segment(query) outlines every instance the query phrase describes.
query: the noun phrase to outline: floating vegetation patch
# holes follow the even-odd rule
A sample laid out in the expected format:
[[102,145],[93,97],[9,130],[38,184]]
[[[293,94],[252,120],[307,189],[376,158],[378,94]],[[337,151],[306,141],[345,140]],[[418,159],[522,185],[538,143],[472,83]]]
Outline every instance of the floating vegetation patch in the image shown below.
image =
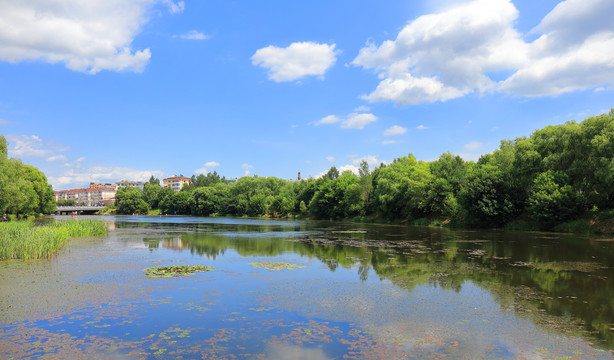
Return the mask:
[[258,268],[262,268],[270,270],[281,270],[283,269],[292,270],[300,268],[304,268],[304,266],[301,266],[293,264],[278,262],[261,262],[259,263],[250,263],[253,267]]
[[556,272],[563,271],[572,271],[583,272],[587,273],[594,272],[604,267],[598,263],[594,262],[583,262],[561,261],[556,262],[516,262],[510,265],[520,267],[528,267],[533,268],[539,270],[548,270]]
[[191,275],[196,272],[203,272],[212,271],[216,270],[212,267],[201,265],[171,265],[173,266],[168,266],[150,267],[143,270],[146,276],[153,278],[174,277]]

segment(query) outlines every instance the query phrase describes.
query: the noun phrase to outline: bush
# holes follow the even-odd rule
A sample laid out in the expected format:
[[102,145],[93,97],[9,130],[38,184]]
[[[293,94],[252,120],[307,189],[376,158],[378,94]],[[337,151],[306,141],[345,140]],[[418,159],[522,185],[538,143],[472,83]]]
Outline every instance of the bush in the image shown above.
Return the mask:
[[554,226],[554,230],[558,232],[573,233],[592,233],[591,225],[585,220],[576,220],[574,221],[567,222]]

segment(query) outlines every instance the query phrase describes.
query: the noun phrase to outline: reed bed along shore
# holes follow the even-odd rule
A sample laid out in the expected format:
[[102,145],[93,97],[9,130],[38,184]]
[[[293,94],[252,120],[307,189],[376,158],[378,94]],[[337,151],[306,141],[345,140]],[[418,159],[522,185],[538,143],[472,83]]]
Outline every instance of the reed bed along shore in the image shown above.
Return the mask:
[[48,258],[64,246],[67,241],[72,238],[105,235],[107,228],[103,222],[94,220],[67,220],[41,225],[36,225],[31,221],[23,221],[0,223],[0,260],[17,259],[26,259]]

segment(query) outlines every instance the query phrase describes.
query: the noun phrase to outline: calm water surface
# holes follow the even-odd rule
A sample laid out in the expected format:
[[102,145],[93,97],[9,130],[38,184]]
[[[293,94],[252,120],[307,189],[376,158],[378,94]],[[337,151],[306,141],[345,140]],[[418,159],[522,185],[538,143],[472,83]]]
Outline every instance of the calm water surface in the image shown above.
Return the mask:
[[[413,358],[494,359],[611,359],[614,355],[614,238],[538,233],[487,232],[346,223],[181,217],[100,217],[110,223],[111,231],[104,237],[73,240],[50,260],[0,262],[0,359],[167,359],[409,359]],[[177,278],[145,278],[143,269],[154,266],[201,264],[216,270]],[[266,262],[290,264],[268,270]]]

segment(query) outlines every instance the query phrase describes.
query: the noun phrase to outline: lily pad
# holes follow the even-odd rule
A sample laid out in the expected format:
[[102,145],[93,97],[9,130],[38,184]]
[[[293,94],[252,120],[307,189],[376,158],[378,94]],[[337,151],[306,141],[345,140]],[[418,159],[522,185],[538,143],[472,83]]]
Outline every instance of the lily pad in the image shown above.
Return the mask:
[[150,267],[143,270],[146,276],[153,278],[171,277],[186,276],[191,275],[196,272],[204,272],[216,270],[212,267],[201,265],[174,265],[172,266],[168,266]]
[[293,264],[278,262],[261,262],[259,263],[250,263],[253,267],[258,268],[262,268],[270,270],[280,270],[284,269],[291,270],[302,268],[305,266],[301,266]]

